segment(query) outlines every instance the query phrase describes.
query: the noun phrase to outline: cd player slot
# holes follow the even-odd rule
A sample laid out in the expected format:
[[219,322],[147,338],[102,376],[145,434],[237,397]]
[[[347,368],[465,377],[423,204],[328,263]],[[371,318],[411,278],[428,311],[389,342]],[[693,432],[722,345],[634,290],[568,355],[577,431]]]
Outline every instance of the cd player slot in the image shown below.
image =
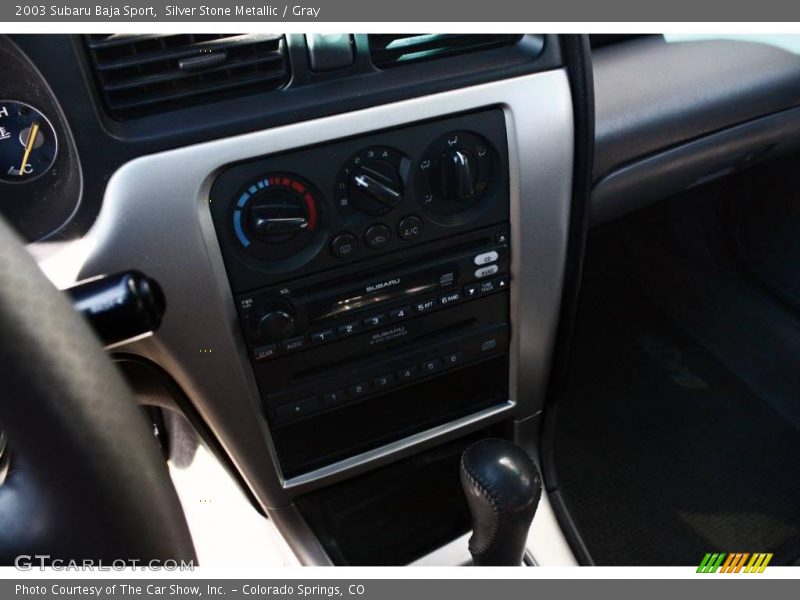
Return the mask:
[[[301,381],[310,377],[324,376],[345,366],[350,370],[391,356],[397,349],[387,348],[386,350],[380,351],[354,361],[352,356],[342,358],[326,363],[318,365],[313,368],[299,371],[294,374],[292,380]],[[417,350],[422,343],[434,343],[446,337],[463,333],[474,327],[478,322],[478,318],[472,318],[447,325],[437,330],[424,333],[407,342],[409,353]]]

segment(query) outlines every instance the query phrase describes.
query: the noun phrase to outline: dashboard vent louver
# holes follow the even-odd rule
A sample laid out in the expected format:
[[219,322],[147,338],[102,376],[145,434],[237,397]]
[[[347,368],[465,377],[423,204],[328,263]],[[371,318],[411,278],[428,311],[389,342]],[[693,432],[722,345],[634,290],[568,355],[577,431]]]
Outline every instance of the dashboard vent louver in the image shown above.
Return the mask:
[[513,45],[521,39],[523,35],[511,34],[374,34],[369,36],[370,53],[375,66],[383,69],[442,58],[489,50]]
[[84,37],[100,92],[107,111],[111,117],[122,120],[173,110],[184,106],[213,102],[226,98],[272,90],[282,86],[289,80],[289,67],[284,36],[268,34],[177,34],[173,35],[145,34],[91,34]]

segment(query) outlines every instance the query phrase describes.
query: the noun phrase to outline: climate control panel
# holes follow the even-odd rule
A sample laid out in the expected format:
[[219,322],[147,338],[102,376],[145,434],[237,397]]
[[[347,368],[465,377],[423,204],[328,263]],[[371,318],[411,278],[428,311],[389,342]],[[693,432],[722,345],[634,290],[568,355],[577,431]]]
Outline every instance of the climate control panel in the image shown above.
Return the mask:
[[333,269],[404,250],[468,230],[507,220],[508,201],[507,148],[504,113],[498,108],[324,144],[234,165],[223,171],[212,186],[210,201],[211,211],[234,292],[238,293],[311,273]]

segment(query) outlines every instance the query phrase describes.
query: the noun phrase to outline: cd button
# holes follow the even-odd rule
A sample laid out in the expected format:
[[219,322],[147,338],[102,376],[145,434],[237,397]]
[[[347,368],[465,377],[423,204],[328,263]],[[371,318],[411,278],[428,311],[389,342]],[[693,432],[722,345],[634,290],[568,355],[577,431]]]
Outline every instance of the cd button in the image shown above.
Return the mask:
[[474,274],[476,278],[481,279],[495,274],[499,271],[499,267],[496,265],[491,265],[483,267],[476,270]]
[[496,262],[499,257],[498,252],[494,251],[491,251],[476,255],[474,258],[474,263],[478,266],[485,265]]

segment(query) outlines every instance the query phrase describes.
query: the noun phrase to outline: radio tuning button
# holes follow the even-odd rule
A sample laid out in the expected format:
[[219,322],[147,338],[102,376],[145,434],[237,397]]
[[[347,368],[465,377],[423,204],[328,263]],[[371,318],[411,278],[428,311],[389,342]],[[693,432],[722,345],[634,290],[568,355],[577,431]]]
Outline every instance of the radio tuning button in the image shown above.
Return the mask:
[[437,196],[451,200],[469,200],[475,195],[476,168],[474,159],[470,153],[464,150],[452,150],[446,152],[434,166],[431,175],[431,187]]
[[375,160],[355,167],[350,175],[349,186],[349,196],[354,208],[370,215],[376,215],[386,213],[397,205],[403,197],[403,183],[399,172],[391,163],[381,160]]

